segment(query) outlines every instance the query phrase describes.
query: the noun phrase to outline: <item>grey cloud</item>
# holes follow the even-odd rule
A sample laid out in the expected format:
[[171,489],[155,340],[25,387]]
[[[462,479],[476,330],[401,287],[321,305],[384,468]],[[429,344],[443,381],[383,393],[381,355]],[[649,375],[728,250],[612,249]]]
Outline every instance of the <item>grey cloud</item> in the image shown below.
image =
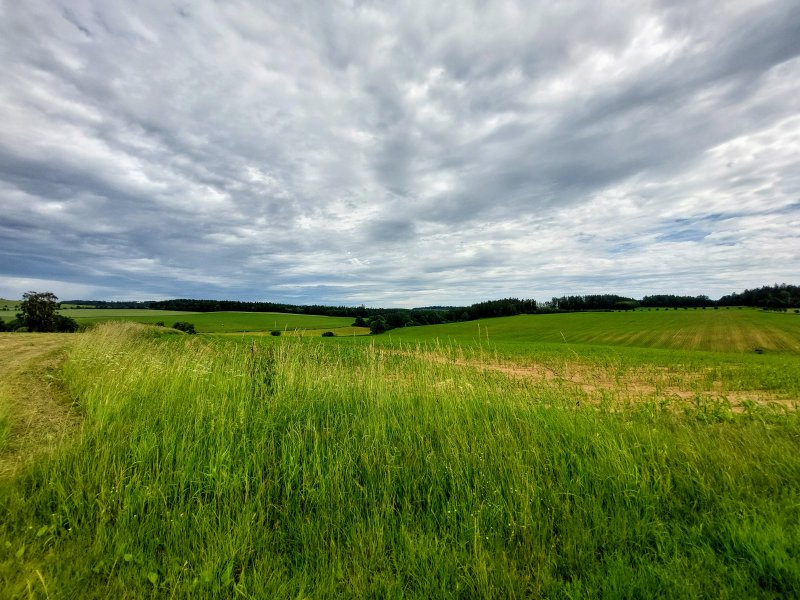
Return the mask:
[[[140,3],[133,9],[92,1],[34,0],[2,7],[0,26],[0,109],[8,125],[0,131],[0,285],[26,277],[91,286],[103,295],[216,296],[339,302],[456,303],[509,294],[541,294],[631,286],[647,291],[712,281],[719,292],[798,276],[796,252],[772,267],[767,246],[797,239],[791,225],[799,189],[795,82],[800,76],[800,14],[789,0],[748,3],[630,1],[625,3],[489,2],[307,4],[285,3]],[[789,215],[783,222],[766,213],[773,210]],[[636,258],[620,250],[636,248]]]
[[379,244],[389,242],[406,242],[412,240],[415,234],[415,227],[413,221],[398,219],[383,219],[372,222],[368,225],[367,230],[368,242]]

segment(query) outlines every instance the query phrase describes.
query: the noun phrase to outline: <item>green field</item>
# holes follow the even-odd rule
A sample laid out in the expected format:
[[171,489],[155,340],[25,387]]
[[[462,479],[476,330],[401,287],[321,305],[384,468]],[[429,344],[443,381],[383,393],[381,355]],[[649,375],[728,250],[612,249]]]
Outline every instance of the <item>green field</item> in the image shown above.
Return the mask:
[[778,313],[752,309],[715,310],[679,310],[581,313],[529,315],[491,319],[392,331],[392,338],[408,340],[450,339],[465,343],[478,338],[480,326],[480,339],[506,344],[518,343],[525,346],[542,342],[662,348],[724,352],[751,352],[756,349],[785,352],[800,352],[800,315],[793,313]]
[[[110,321],[129,321],[150,324],[162,322],[169,328],[175,321],[187,321],[193,323],[199,333],[214,333],[275,330],[288,331],[311,329],[326,330],[352,326],[353,319],[348,317],[334,317],[281,313],[221,312],[204,313],[139,309],[63,309],[58,312],[74,319],[80,324],[86,325]],[[15,311],[0,312],[0,318],[11,321],[16,315]]]
[[[800,357],[796,346],[797,316],[740,310],[540,315],[396,330],[387,335],[331,338],[251,334],[191,336],[130,323],[109,323],[77,335],[0,334],[0,597],[500,598],[545,597],[783,598],[800,596]],[[41,366],[33,359],[3,374],[1,370],[46,343]]]
[[[4,317],[13,319],[19,307],[21,300],[12,300],[0,298],[0,318]],[[62,308],[67,309],[77,308],[77,305],[67,304],[61,304]]]
[[17,309],[20,303],[20,300],[12,300],[0,298],[0,314],[5,311],[13,311]]

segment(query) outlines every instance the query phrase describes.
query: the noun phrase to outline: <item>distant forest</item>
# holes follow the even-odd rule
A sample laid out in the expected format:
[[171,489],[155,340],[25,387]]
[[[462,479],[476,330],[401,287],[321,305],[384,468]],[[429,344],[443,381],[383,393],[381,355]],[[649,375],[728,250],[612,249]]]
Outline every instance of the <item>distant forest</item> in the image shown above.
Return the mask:
[[554,297],[548,302],[538,303],[532,299],[509,298],[482,302],[463,307],[431,307],[412,309],[390,309],[353,306],[298,305],[268,302],[249,302],[222,300],[179,299],[142,302],[115,302],[80,300],[70,300],[63,303],[98,308],[121,309],[140,308],[162,310],[204,312],[227,311],[293,313],[346,317],[353,317],[358,325],[369,326],[376,331],[408,326],[448,323],[486,318],[524,314],[587,311],[634,310],[638,308],[705,308],[725,306],[747,306],[779,311],[800,306],[800,285],[776,284],[725,296],[715,301],[706,296],[652,295],[637,299],[611,294]]

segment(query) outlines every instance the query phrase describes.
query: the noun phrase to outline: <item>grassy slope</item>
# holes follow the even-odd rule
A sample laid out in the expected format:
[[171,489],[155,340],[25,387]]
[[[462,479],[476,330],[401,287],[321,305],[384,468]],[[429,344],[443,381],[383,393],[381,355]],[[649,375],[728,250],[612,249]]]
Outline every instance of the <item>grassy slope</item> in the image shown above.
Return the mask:
[[233,597],[537,597],[788,597],[800,595],[800,421],[796,412],[778,413],[757,409],[736,417],[716,403],[666,411],[656,401],[613,407],[575,405],[575,393],[545,380],[536,381],[472,367],[483,355],[439,346],[441,360],[361,341],[263,337],[245,341],[227,337],[166,336],[131,325],[113,325],[80,336],[65,368],[66,382],[86,416],[81,436],[60,454],[37,463],[0,491],[0,581],[8,594],[49,591],[50,597]]

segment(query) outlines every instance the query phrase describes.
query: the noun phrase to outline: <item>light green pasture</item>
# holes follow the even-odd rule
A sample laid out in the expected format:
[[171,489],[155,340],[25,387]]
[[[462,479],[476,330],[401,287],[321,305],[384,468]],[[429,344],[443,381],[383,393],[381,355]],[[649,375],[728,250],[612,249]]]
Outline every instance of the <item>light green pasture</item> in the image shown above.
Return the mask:
[[[199,333],[219,333],[249,331],[269,331],[275,329],[288,332],[298,329],[335,329],[352,325],[353,319],[349,317],[328,317],[316,315],[303,315],[283,313],[219,312],[200,313],[154,310],[92,310],[76,309],[61,312],[83,324],[96,323],[108,321],[134,321],[140,323],[154,324],[162,320],[168,328],[177,321],[187,321],[193,324]],[[92,315],[85,315],[89,311]]]

